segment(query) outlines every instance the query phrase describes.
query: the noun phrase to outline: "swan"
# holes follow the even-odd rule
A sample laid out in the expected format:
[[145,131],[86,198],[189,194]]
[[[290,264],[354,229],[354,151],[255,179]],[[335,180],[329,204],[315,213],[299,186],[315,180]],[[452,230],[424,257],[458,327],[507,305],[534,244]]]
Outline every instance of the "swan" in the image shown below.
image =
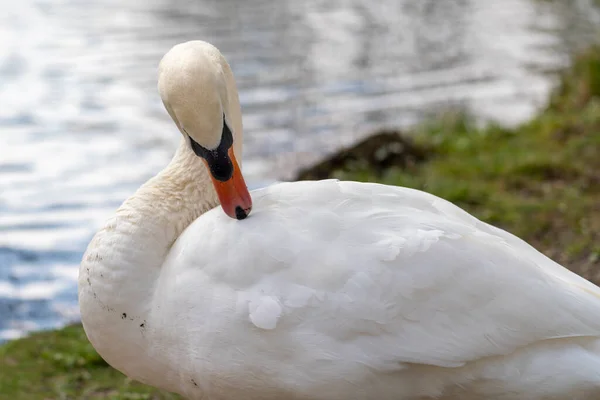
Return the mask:
[[241,172],[242,142],[241,110],[232,70],[218,49],[202,40],[178,44],[166,53],[159,65],[158,89],[165,107],[183,137],[171,163],[129,197],[91,240],[80,265],[78,295],[83,326],[92,345],[109,364],[133,379],[194,399],[312,399],[316,400],[367,399],[392,400],[423,399],[587,399],[600,394],[600,288],[549,259],[514,235],[482,222],[451,203],[425,192],[402,187],[332,180],[282,183],[249,192]]

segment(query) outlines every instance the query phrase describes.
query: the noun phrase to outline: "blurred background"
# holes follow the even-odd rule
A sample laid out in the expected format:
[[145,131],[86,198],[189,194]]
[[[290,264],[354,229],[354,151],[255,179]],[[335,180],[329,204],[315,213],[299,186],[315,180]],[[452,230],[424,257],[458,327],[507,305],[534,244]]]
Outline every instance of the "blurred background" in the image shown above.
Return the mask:
[[0,342],[36,330],[57,327],[78,319],[76,284],[79,259],[94,232],[124,199],[170,160],[180,135],[164,110],[156,90],[156,69],[161,56],[176,43],[199,38],[213,43],[225,54],[237,78],[244,115],[245,140],[244,171],[252,188],[280,179],[289,179],[297,169],[380,128],[410,126],[447,107],[464,107],[481,120],[494,120],[509,126],[529,119],[544,103],[556,80],[556,71],[568,64],[570,55],[600,37],[600,11],[592,0],[278,0],[24,0],[0,3]]

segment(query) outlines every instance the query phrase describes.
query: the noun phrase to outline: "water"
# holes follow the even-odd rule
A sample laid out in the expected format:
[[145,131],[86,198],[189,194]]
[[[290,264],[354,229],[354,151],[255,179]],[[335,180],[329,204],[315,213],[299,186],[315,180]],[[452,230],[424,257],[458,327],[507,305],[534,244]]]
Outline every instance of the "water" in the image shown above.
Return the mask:
[[28,331],[55,327],[77,319],[76,288],[77,264],[90,237],[121,201],[169,161],[179,138],[156,93],[156,66],[161,56],[177,42],[199,38],[215,43],[229,59],[240,87],[246,136],[245,171],[252,186],[291,175],[294,170],[378,127],[408,126],[426,117],[428,113],[452,105],[466,106],[480,117],[512,125],[529,117],[543,102],[554,81],[552,72],[566,64],[570,53],[597,37],[600,17],[589,1],[497,0],[381,0],[236,1],[232,0],[24,0],[0,3],[0,341],[20,336]]

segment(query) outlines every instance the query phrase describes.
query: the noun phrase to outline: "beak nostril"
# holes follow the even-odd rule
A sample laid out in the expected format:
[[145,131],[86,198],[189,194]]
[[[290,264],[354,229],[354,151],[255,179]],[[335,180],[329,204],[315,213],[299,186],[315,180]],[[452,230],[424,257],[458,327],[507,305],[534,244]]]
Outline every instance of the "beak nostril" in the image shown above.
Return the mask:
[[242,220],[246,218],[248,215],[248,214],[242,207],[238,206],[235,209],[235,213],[236,217],[238,220]]

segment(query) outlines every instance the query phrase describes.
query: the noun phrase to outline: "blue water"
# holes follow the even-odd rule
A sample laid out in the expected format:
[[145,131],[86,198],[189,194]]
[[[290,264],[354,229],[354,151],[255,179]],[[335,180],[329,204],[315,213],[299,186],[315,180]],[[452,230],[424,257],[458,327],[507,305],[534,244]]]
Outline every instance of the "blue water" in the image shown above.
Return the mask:
[[161,56],[175,43],[200,38],[216,44],[229,59],[239,84],[245,124],[245,173],[254,187],[273,180],[289,178],[297,168],[380,127],[408,126],[447,106],[464,106],[480,117],[512,125],[528,118],[542,104],[554,82],[553,71],[569,62],[569,53],[598,37],[599,14],[590,1],[474,0],[417,1],[411,0],[329,0],[283,1],[251,0],[24,0],[0,3],[0,341],[77,320],[76,283],[78,262],[92,234],[125,198],[169,161],[179,138],[156,93],[156,68]]

